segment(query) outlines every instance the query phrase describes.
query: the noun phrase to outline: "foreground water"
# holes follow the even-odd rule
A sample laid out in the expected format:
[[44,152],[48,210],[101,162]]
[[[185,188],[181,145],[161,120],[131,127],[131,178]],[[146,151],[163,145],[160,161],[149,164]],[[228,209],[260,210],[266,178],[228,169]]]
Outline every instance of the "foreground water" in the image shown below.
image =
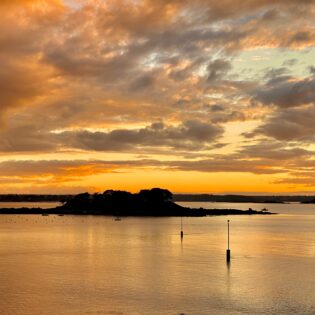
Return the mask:
[[[189,218],[183,218],[185,236],[182,243],[179,238],[180,218],[124,218],[120,221],[114,221],[112,217],[74,216],[38,216],[32,215],[20,216],[0,215],[0,314],[212,314],[315,314],[315,205],[274,204],[262,206],[281,214],[274,216],[244,216]],[[215,208],[259,209],[258,205],[242,204],[180,203],[189,206]],[[225,261],[227,219],[231,219],[231,243],[232,257],[231,264],[227,265]]]

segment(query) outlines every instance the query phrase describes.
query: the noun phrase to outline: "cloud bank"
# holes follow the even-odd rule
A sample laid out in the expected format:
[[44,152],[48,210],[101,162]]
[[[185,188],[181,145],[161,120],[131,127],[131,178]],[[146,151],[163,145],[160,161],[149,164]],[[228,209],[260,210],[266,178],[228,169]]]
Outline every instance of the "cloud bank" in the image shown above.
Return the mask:
[[315,3],[308,0],[197,1],[131,0],[108,1],[102,0],[77,1],[15,0],[0,2],[0,96],[0,178],[4,189],[11,191],[44,177],[47,192],[50,186],[80,180],[83,189],[91,184],[84,184],[84,178],[96,174],[114,173],[123,168],[124,172],[137,172],[141,169],[173,170],[175,178],[177,172],[197,172],[213,174],[219,172],[245,174],[273,174],[269,190],[292,188],[293,184],[310,187],[315,184],[305,172],[312,171],[313,166],[315,102],[314,49],[315,39]]

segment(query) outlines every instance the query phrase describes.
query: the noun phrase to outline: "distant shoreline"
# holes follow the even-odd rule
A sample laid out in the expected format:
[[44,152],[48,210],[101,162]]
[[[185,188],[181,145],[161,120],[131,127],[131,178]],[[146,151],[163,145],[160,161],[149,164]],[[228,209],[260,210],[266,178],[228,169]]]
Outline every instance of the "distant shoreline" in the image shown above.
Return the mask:
[[[315,203],[315,196],[295,195],[290,195],[284,196],[280,195],[271,195],[257,196],[239,195],[227,194],[223,195],[205,194],[173,194],[173,202],[213,202],[244,203],[258,203],[256,204],[273,203],[281,204],[290,203]],[[66,202],[71,199],[76,195],[69,195],[31,194],[0,194],[0,203],[3,202]]]
[[199,217],[208,216],[231,215],[250,215],[259,214],[264,215],[273,214],[264,209],[258,211],[251,208],[247,210],[231,209],[215,209],[195,208],[185,207],[174,202],[174,196],[169,190],[158,188],[153,188],[149,190],[145,189],[141,190],[137,193],[131,193],[127,191],[107,190],[102,193],[97,193],[91,194],[87,192],[73,196],[60,205],[53,208],[44,209],[40,207],[34,208],[4,208],[0,209],[0,214],[36,214],[47,215],[51,214],[62,215],[103,215],[120,217],[133,216],[142,217],[146,216],[151,217]]

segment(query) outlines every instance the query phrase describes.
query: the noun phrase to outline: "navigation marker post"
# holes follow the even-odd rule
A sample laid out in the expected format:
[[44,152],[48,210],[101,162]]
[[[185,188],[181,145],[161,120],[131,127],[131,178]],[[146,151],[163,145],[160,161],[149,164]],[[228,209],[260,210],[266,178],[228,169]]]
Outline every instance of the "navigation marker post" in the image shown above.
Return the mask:
[[227,220],[228,224],[228,248],[226,252],[226,259],[229,264],[230,261],[230,253],[229,238],[229,226],[230,220]]

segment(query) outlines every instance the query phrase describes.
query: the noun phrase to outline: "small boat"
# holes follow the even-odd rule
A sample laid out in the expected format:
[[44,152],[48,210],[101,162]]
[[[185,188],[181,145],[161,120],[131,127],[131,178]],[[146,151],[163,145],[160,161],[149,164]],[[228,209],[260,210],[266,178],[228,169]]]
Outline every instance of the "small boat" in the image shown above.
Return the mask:
[[113,220],[117,221],[121,221],[121,218],[117,217]]
[[47,213],[42,213],[42,216],[49,216],[49,214]]

